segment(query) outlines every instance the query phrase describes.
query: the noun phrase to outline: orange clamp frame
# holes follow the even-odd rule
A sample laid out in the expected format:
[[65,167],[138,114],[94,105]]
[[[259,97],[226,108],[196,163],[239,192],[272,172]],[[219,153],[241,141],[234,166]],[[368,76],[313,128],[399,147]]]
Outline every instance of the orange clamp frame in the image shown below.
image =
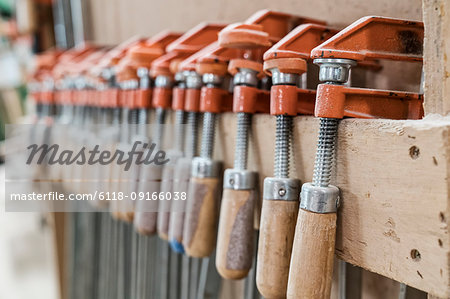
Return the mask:
[[360,62],[365,60],[382,59],[410,61],[422,61],[424,33],[424,26],[422,22],[410,21],[383,17],[370,16],[362,18],[345,28],[336,35],[312,50],[311,55],[312,58],[338,58],[351,59]]
[[202,112],[220,113],[232,111],[232,94],[225,90],[221,88],[215,87],[211,87],[203,86],[201,89],[199,111]]
[[[355,60],[359,63],[376,59],[401,60],[406,61],[419,62],[423,60],[422,54],[423,50],[424,30],[424,23],[382,17],[364,17],[349,26],[336,35],[312,50],[311,54],[312,58],[335,58]],[[315,113],[316,117],[340,118],[347,117],[370,118],[411,119],[419,119],[423,117],[423,95],[414,93],[356,88],[327,84],[319,84],[317,92]]]
[[[264,37],[261,41],[269,46],[277,42],[282,38],[293,28],[301,24],[312,23],[325,25],[326,22],[315,19],[302,17],[284,13],[268,10],[260,10],[251,16],[242,24],[236,23],[229,26],[230,29],[234,27],[233,33],[228,34],[229,43],[235,41],[239,44],[243,39],[242,35],[246,35],[246,29],[255,28],[251,26],[238,27],[241,25],[256,25],[262,29],[261,36],[267,35],[269,44]],[[258,39],[258,36],[253,36],[252,40]]]
[[[200,108],[201,89],[189,88],[181,88],[175,87],[173,90],[173,95],[172,110],[182,110],[192,112],[198,112]],[[210,73],[212,72],[205,72],[202,70],[198,71],[196,69],[200,59],[204,59],[202,58],[221,49],[216,40],[207,46],[180,62],[177,66],[177,72],[192,71],[197,71],[199,74]],[[225,68],[225,73],[222,75],[226,74],[226,65]]]
[[[256,13],[242,24],[239,23],[228,26],[219,34],[219,42],[221,46],[235,48],[254,50],[250,53],[246,53],[245,59],[235,59],[230,62],[228,69],[229,73],[233,75],[237,73],[240,68],[252,69],[256,72],[258,77],[263,77],[263,65],[259,62],[263,60],[263,51],[274,43],[279,41],[296,25],[305,23],[324,24],[322,21],[294,16],[292,15],[265,10]],[[270,96],[269,92],[255,88],[246,86],[235,86],[234,92],[233,111],[238,112],[253,113],[258,112],[265,113],[269,113],[270,109]]]
[[[142,67],[150,69],[153,62],[158,58],[164,55],[166,47],[181,36],[181,34],[168,31],[164,31],[152,38],[133,44],[128,50],[124,57],[118,64],[117,82],[123,82],[129,80],[140,80],[137,74],[137,70]],[[152,90],[150,89],[133,89],[129,90],[122,90],[120,100],[121,106],[125,106],[131,109],[147,108],[151,108]]]
[[200,108],[201,89],[187,88],[183,88],[176,87],[173,88],[172,109],[175,110],[183,110],[189,112],[198,112]]
[[[337,31],[326,26],[318,24],[304,24],[297,27],[293,30],[267,51],[264,53],[264,70],[266,74],[271,75],[271,70],[275,68],[283,73],[300,75],[308,70],[306,61],[310,59],[310,53],[313,48],[335,35]],[[309,115],[313,115],[315,103],[316,91],[312,90],[299,88],[293,85],[274,85],[271,89],[270,113],[273,115],[287,115],[294,116],[298,114]]]
[[[180,62],[193,54],[216,40],[217,34],[225,25],[215,24],[201,23],[187,32],[167,46],[166,51],[168,52],[154,61],[151,67],[150,74],[152,77],[163,76],[167,76],[172,77],[177,71],[178,65]],[[155,87],[154,90],[152,102],[153,106],[167,109],[171,107],[172,95],[172,88],[160,87]]]
[[[198,53],[198,57],[195,57],[195,71],[201,75],[208,74],[213,74],[222,77],[227,76],[227,69],[229,61],[234,58],[241,57],[241,50],[237,49],[220,47],[218,40]],[[203,86],[200,92],[200,102],[198,107],[199,111],[203,112],[220,113],[232,111],[233,99],[232,93],[219,87]],[[193,101],[186,101],[186,109],[192,109],[194,105]],[[182,63],[179,67],[183,67]]]
[[[226,76],[229,62],[235,59],[244,58],[261,61],[264,50],[274,42],[279,40],[292,28],[300,23],[324,23],[317,20],[302,18],[287,14],[266,10],[262,10],[257,12],[250,17],[243,23],[238,23],[232,24],[223,29],[219,34],[219,41],[206,49],[204,53],[199,53],[195,69],[200,74],[214,74],[220,76]],[[215,87],[206,87],[202,87],[200,110],[204,112],[221,112],[228,111],[232,95],[228,92]],[[237,98],[248,97],[250,100],[250,104],[242,103],[236,103],[235,111],[246,110],[256,112],[269,112],[269,97],[267,92],[255,88],[244,86],[240,86],[243,88],[237,88],[238,92]],[[236,65],[243,61],[235,61],[231,67],[233,73],[236,69]],[[216,103],[211,99],[206,97],[213,97],[217,100],[225,99],[222,102]],[[250,63],[244,61],[243,64]]]
[[[141,37],[135,36],[125,41],[111,49],[106,53],[92,69],[92,75],[100,76],[102,70],[106,68],[117,67],[120,69],[119,63],[123,60],[128,53],[131,48],[144,44],[146,40]],[[116,108],[121,106],[122,96],[122,91],[115,86],[109,86],[108,88],[100,92],[100,94],[98,98],[100,106],[105,107],[112,108]]]

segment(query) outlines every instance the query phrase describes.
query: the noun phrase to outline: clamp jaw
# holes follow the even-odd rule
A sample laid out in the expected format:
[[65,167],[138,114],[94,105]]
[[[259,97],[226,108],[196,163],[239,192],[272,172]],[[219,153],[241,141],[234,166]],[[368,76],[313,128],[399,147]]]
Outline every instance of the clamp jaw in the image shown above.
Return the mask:
[[422,95],[413,93],[348,87],[344,85],[348,80],[350,69],[354,66],[372,62],[379,59],[398,60],[414,62],[422,61],[423,23],[378,17],[365,17],[352,24],[311,51],[311,56],[320,67],[319,80],[325,83],[318,85],[316,99],[315,116],[320,117],[320,126],[313,181],[302,186],[300,207],[298,216],[289,272],[289,281],[287,289],[287,298],[326,298],[330,297],[336,230],[337,210],[340,200],[339,188],[330,184],[338,127],[338,119],[346,117],[369,118],[416,119],[423,117]]
[[[311,49],[332,36],[337,32],[321,24],[302,24],[293,30],[264,53],[264,72],[273,78],[270,96],[270,114],[276,116],[277,122],[277,129],[275,145],[275,166],[274,177],[265,177],[260,229],[262,233],[260,240],[259,247],[262,252],[258,257],[257,285],[263,296],[270,298],[279,298],[286,297],[286,292],[291,251],[293,243],[295,227],[299,204],[299,196],[301,183],[298,179],[289,177],[289,163],[290,147],[292,143],[293,117],[299,114],[313,115],[314,110],[315,90],[306,89],[306,86],[298,87],[300,83],[300,76],[306,72]],[[284,252],[278,256],[276,252]],[[283,218],[282,222],[276,218]],[[274,215],[274,210],[278,212]]]
[[154,37],[131,46],[123,58],[118,64],[116,69],[117,81],[121,87],[121,99],[122,105],[131,109],[150,108],[151,104],[152,92],[149,75],[149,71],[154,61],[165,53],[165,48],[172,42],[181,36],[181,34],[168,31],[164,31]]
[[171,107],[172,92],[172,88],[174,76],[177,72],[178,64],[182,61],[216,40],[217,34],[225,25],[202,23],[193,28],[171,43],[166,48],[166,54],[160,57],[153,62],[150,71],[150,76],[155,79],[155,86],[152,103],[153,102],[153,107],[167,109]]
[[297,87],[300,76],[307,71],[307,63],[310,59],[310,51],[317,45],[333,36],[337,31],[323,25],[315,24],[304,24],[297,27],[271,48],[264,54],[264,70],[266,74],[272,76],[273,85],[271,89],[270,113],[273,115],[286,115],[295,116],[299,114],[310,115],[314,115],[314,110],[316,91],[308,89],[305,86],[302,88]]
[[[250,268],[253,253],[251,249],[253,235],[241,234],[239,238],[234,240],[234,246],[241,246],[247,248],[238,252],[233,252],[229,243],[232,236],[239,231],[253,232],[249,227],[253,227],[253,205],[256,191],[257,173],[247,169],[248,136],[251,129],[251,115],[257,113],[270,113],[270,92],[260,86],[265,76],[263,69],[263,54],[271,46],[278,41],[297,25],[303,22],[322,23],[321,21],[302,18],[287,14],[279,13],[265,10],[256,13],[243,23],[231,24],[219,33],[219,46],[228,49],[233,49],[239,55],[230,59],[228,65],[228,72],[233,78],[234,87],[233,92],[233,112],[237,114],[238,123],[236,140],[234,168],[226,170],[224,176],[224,188],[219,225],[216,265],[219,272],[226,279],[239,279],[246,276]],[[276,272],[273,276],[279,276],[280,273],[272,268],[272,263],[269,259],[276,261],[268,254],[262,254],[262,258],[271,269],[270,271],[258,269],[259,282],[258,287],[262,295],[269,298],[282,297],[278,295],[274,296],[267,290],[284,287],[274,280],[270,284],[279,284],[273,288],[266,283],[272,274],[267,272]],[[234,264],[230,263],[227,257],[232,254],[242,256],[242,262]],[[237,208],[244,205],[249,206],[245,213],[238,211]],[[287,264],[289,259],[286,255],[282,254]],[[261,233],[261,239],[265,238],[267,234]],[[286,233],[282,233],[283,239]]]
[[326,83],[318,85],[315,114],[317,117],[336,118],[350,117],[367,118],[412,119],[419,119],[423,117],[423,95],[416,93],[381,90],[356,88],[339,85],[347,81],[349,70],[354,65],[368,62],[379,59],[396,60],[415,62],[422,62],[424,31],[423,23],[382,17],[365,17],[355,22],[327,41],[312,50],[311,56],[320,67],[319,79]]

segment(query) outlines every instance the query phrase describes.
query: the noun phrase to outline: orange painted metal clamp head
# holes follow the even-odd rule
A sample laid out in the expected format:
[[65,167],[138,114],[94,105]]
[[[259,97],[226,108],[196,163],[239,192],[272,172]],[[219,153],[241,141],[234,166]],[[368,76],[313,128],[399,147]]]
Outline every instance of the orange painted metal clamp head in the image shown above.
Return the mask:
[[[150,72],[151,77],[156,78],[155,83],[156,86],[154,90],[152,102],[153,106],[156,107],[167,109],[171,107],[172,91],[171,81],[178,69],[178,65],[182,61],[213,42],[217,39],[217,33],[225,26],[220,24],[214,24],[202,23],[187,32],[167,46],[166,50],[167,53],[153,62]],[[162,78],[164,80],[157,81]]]
[[125,106],[131,109],[144,108],[149,108],[151,105],[151,101],[152,91],[148,88],[140,90],[137,82],[140,78],[138,73],[139,69],[145,69],[147,73],[154,60],[164,55],[166,46],[181,36],[181,34],[168,31],[164,31],[154,37],[131,46],[122,60],[118,63],[117,70],[117,81],[122,84],[133,83],[134,87],[130,89],[121,91],[122,96],[121,97],[122,106]]
[[[326,26],[317,24],[304,24],[297,27],[288,34],[272,47],[264,53],[264,70],[266,74],[273,77],[273,85],[271,89],[270,104],[270,113],[273,115],[287,115],[294,116],[298,114],[314,115],[315,94],[315,90],[302,89],[297,87],[296,83],[298,76],[307,71],[307,61],[310,60],[310,53],[312,49],[337,33],[337,30],[333,30]],[[287,82],[288,78],[291,81]]]
[[[324,82],[336,80],[328,78],[331,70],[339,67],[341,74],[346,74],[351,66],[359,63],[379,59],[398,60],[416,62],[422,61],[424,30],[423,23],[382,17],[365,17],[350,25],[336,35],[312,50],[311,55],[315,63],[320,65],[321,69],[319,79]],[[319,117],[336,118],[350,117],[404,119],[417,119],[423,117],[423,96],[419,94],[403,92],[354,88],[333,84],[322,84],[318,86],[316,101],[315,115]],[[335,79],[340,83],[347,81],[346,75]]]
[[311,52],[311,58],[336,58],[349,59],[361,62],[365,60],[383,59],[409,61],[422,61],[424,32],[424,24],[420,22],[373,16],[368,16],[360,19],[353,23],[325,42],[313,49]]
[[173,87],[172,110],[180,110],[190,112],[199,112],[200,106],[201,88],[195,88]]
[[[223,79],[228,75],[228,64],[231,59],[241,57],[243,56],[241,49],[229,48],[220,47],[218,40],[212,44],[199,52],[194,62],[195,64],[195,71],[202,76],[207,76],[218,81],[213,84],[208,84],[202,87],[198,107],[199,111],[204,112],[220,113],[232,111],[233,98],[231,93],[228,90],[218,87]],[[187,99],[185,109],[192,109],[195,107],[194,102]]]
[[[196,70],[198,65],[200,65],[199,60],[221,49],[216,40],[209,45],[198,51],[184,60],[177,64],[177,73],[181,75],[184,79],[186,84],[185,88],[175,87],[173,91],[172,110],[182,110],[190,112],[198,112],[200,108],[201,86],[197,81],[193,84],[189,84],[189,77],[196,77],[196,80],[201,80],[198,76],[207,73],[212,73],[207,70],[202,69],[198,71]],[[220,77],[226,74],[226,64],[225,66],[225,71],[220,73]],[[188,86],[193,85],[195,86]]]
[[[222,47],[231,48],[245,49],[242,59],[233,59],[228,66],[228,72],[235,77],[240,71],[244,71],[259,79],[264,76],[262,63],[264,51],[275,42],[277,42],[291,30],[294,26],[304,22],[323,24],[324,22],[316,20],[303,18],[287,14],[265,10],[256,13],[243,23],[238,23],[230,25],[220,32],[219,37],[219,43]],[[239,112],[252,113],[259,112],[268,113],[270,105],[268,92],[263,90],[257,89],[255,82],[248,84],[237,84],[234,91],[233,112]],[[254,85],[252,86],[242,86],[244,85]]]
[[201,23],[193,28],[171,43],[166,48],[167,53],[153,62],[150,73],[153,78],[161,75],[172,77],[177,70],[176,66],[180,62],[213,42],[217,39],[217,34],[225,25],[217,24]]

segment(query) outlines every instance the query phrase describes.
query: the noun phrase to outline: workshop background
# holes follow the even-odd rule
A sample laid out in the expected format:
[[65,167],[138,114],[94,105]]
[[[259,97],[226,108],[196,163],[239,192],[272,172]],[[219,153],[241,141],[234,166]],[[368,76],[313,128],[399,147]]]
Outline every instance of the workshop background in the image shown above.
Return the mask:
[[[315,1],[295,0],[252,0],[248,1],[228,0],[167,0],[163,1],[141,0],[0,0],[0,141],[4,140],[4,125],[11,123],[30,123],[35,108],[27,93],[26,82],[35,66],[33,55],[55,47],[70,48],[87,40],[100,45],[116,45],[136,35],[151,36],[165,29],[183,32],[203,21],[229,23],[242,21],[259,9],[271,9],[325,20],[337,28],[342,28],[363,16],[374,15],[402,18],[410,20],[423,21],[424,17],[433,18],[433,11],[430,7],[440,7],[442,1],[449,8],[448,0],[382,0],[378,1],[358,0]],[[64,298],[67,290],[67,265],[64,261],[64,233],[61,229],[67,219],[62,215],[52,215],[33,213],[5,213],[4,208],[3,184],[0,202],[0,299],[43,298],[47,299]],[[370,299],[381,298],[397,298],[401,287],[400,283],[377,274],[364,270],[358,278],[361,283],[354,298]],[[397,88],[399,83],[390,81],[383,76],[383,72],[398,73],[403,79],[402,87],[410,87],[417,78],[416,74],[408,71],[409,66],[399,67],[394,64],[387,64],[384,71],[372,76],[373,84],[380,88]],[[239,298],[244,286],[242,281],[227,281],[222,284],[220,298]],[[408,287],[406,299],[427,298],[427,293]],[[332,298],[338,298],[337,287],[333,284]],[[4,167],[0,165],[0,178],[4,182]],[[2,142],[0,148],[0,160],[5,149]],[[450,14],[448,8],[440,14]]]

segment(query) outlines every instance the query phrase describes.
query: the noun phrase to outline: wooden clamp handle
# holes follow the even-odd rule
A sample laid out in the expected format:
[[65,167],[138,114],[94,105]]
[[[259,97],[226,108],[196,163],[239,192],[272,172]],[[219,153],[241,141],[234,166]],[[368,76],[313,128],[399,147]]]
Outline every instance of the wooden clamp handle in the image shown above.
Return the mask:
[[[125,188],[118,191],[123,193],[126,197],[124,197],[120,204],[121,208],[121,217],[127,222],[132,223],[134,219],[135,206],[135,202],[132,198],[132,192],[139,192],[139,181],[141,173],[140,169],[142,165],[132,163],[128,171],[123,170],[125,167],[122,168],[122,172],[123,176],[121,176],[121,180],[124,179],[122,186],[120,187]],[[127,151],[130,151],[132,146],[128,145]],[[143,151],[142,147],[135,150]]]
[[137,199],[135,207],[134,224],[136,230],[140,233],[146,235],[152,235],[156,233],[156,226],[158,206],[158,200],[152,200],[152,192],[160,192],[160,185],[162,174],[162,167],[151,164],[152,165],[142,165],[140,170],[139,192],[144,193],[144,199],[142,200]]
[[121,216],[125,222],[133,223],[134,217],[135,201],[133,201],[130,195],[134,192],[138,192],[138,186],[137,182],[139,178],[140,172],[140,165],[133,164],[128,171],[124,171],[126,174],[123,176],[121,176],[121,180],[124,180],[122,185],[124,189],[119,190],[119,192],[123,192],[124,195],[129,196],[124,198],[120,203],[121,208]]
[[320,214],[300,209],[297,222],[289,275],[289,280],[287,292],[287,298],[326,299],[330,298],[331,286],[332,279],[336,229],[336,213]]
[[260,234],[258,249],[257,268],[256,281],[258,289],[263,297],[268,299],[279,298],[285,298],[288,281],[289,269],[291,253],[295,230],[295,225],[299,208],[299,201],[269,200],[264,200],[261,213]]
[[[108,191],[112,194],[116,194],[116,198],[118,193],[119,192],[123,191],[124,186],[122,179],[122,172],[124,172],[124,165],[111,164],[111,177],[109,186],[107,191]],[[123,207],[122,203],[118,200],[112,200],[110,204],[110,211],[112,215],[115,219],[125,221],[125,217],[123,211]]]
[[[170,219],[170,212],[171,200],[162,200],[158,206],[158,210],[157,229],[159,237],[164,240],[168,240],[169,225]],[[162,178],[161,182],[160,191],[165,194],[168,193],[172,193],[173,185],[174,172],[175,164],[173,163],[169,163],[164,166],[162,172]]]
[[215,245],[216,237],[218,214],[218,194],[219,178],[212,177],[210,178],[191,178],[187,196],[187,206],[183,237],[183,244],[186,252],[189,256],[196,257],[206,257],[210,255],[214,249]]
[[187,198],[187,196],[190,176],[192,160],[191,158],[179,158],[174,170],[174,184],[173,191],[178,193],[181,199],[172,202],[171,209],[170,211],[171,215],[169,225],[169,232],[168,236],[171,246],[173,250],[180,253],[184,253],[184,248],[182,244],[183,238],[184,223],[185,219],[187,199],[183,200],[184,193]]
[[254,205],[255,199],[252,190],[242,190],[224,189],[221,206],[218,232],[216,258],[216,267],[220,275],[226,279],[241,279],[246,277],[252,265],[253,255],[254,231],[253,227],[254,217]]

